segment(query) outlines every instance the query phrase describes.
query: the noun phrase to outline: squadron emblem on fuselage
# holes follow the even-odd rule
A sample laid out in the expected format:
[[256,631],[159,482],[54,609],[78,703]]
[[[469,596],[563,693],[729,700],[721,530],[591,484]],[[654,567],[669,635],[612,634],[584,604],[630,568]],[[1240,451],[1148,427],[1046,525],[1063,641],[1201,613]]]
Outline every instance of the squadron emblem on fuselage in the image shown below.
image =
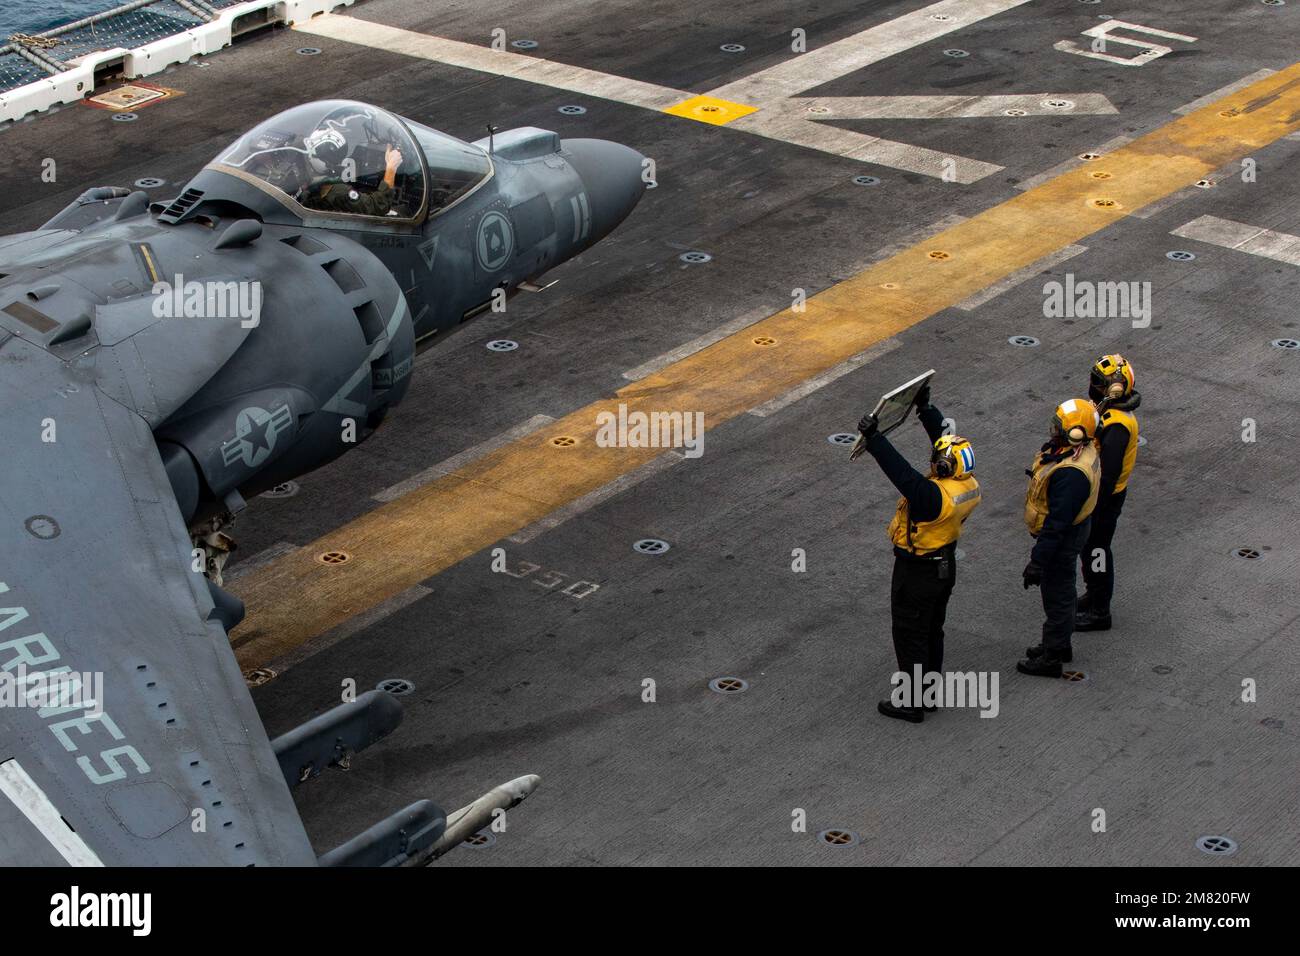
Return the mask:
[[479,263],[485,271],[496,271],[504,266],[513,250],[513,232],[509,219],[499,211],[489,210],[480,221],[477,232],[476,251]]

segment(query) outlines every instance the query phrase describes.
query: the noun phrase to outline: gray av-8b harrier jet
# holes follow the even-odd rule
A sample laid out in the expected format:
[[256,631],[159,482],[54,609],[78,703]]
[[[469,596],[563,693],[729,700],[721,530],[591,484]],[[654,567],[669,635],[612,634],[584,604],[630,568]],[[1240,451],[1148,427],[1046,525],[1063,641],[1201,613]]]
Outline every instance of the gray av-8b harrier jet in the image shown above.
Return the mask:
[[[259,125],[224,151],[167,204],[118,188],[92,188],[37,231],[0,239],[0,598],[0,864],[310,864],[318,862],[293,804],[289,788],[390,732],[401,718],[396,698],[377,690],[327,712],[273,742],[268,741],[227,639],[243,608],[220,584],[224,527],[246,498],[327,463],[366,438],[407,391],[416,349],[601,239],[634,208],[643,189],[641,155],[619,144],[524,128],[468,144],[364,103],[329,101],[298,106]],[[514,805],[537,781],[527,776],[497,789],[449,818],[427,800],[402,810],[318,860],[343,865],[424,862],[485,825],[494,809]]]

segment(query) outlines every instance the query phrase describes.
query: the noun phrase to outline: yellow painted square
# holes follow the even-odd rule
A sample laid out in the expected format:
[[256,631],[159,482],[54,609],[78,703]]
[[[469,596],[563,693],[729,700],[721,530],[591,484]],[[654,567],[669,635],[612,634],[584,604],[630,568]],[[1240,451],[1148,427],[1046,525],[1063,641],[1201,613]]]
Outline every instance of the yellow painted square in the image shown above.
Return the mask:
[[732,102],[704,95],[692,97],[663,111],[667,113],[714,125],[725,125],[739,118],[757,111],[757,107]]

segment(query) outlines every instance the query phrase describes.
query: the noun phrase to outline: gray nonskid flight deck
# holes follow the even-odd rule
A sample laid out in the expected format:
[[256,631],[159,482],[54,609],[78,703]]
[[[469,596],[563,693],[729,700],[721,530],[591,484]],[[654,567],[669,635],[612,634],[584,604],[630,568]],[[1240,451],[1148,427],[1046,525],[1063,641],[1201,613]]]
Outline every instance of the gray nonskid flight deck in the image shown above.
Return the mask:
[[[1084,250],[971,309],[948,309],[898,335],[897,346],[765,417],[741,415],[707,433],[704,457],[667,464],[521,544],[499,541],[509,557],[600,586],[580,600],[492,570],[488,549],[427,580],[409,603],[284,668],[253,697],[273,736],[332,706],[346,677],[366,689],[389,677],[412,681],[401,733],[294,793],[314,848],[332,847],[389,811],[431,793],[470,799],[488,782],[536,772],[545,783],[488,847],[454,851],[443,865],[682,863],[1281,864],[1300,861],[1291,770],[1300,755],[1293,506],[1282,480],[1296,438],[1296,356],[1268,343],[1295,334],[1296,265],[1173,233],[1203,215],[1300,236],[1300,193],[1288,177],[1298,144],[1284,139],[1257,151],[1258,183],[1227,176],[1142,219],[1131,217],[1081,241]],[[281,31],[156,78],[187,95],[143,109],[134,125],[76,106],[3,131],[2,203],[14,228],[36,227],[87,186],[163,177],[153,199],[170,198],[189,175],[260,118],[309,98],[364,100],[470,140],[489,122],[623,142],[657,161],[658,185],[612,237],[546,276],[559,284],[480,318],[416,363],[410,395],[363,449],[300,479],[295,496],[255,499],[237,523],[232,574],[267,548],[306,544],[374,508],[379,492],[540,415],[556,418],[628,384],[622,374],[746,314],[758,318],[789,306],[791,288],[818,291],[857,272],[886,248],[1015,196],[1026,181],[1120,136],[1137,137],[1173,119],[1180,107],[1259,71],[1290,66],[1297,11],[1260,4],[1155,3],[1136,11],[1071,1],[1026,3],[823,84],[811,96],[1103,94],[1119,113],[843,121],[848,129],[1006,167],[965,185],[574,93],[315,36],[321,55],[298,57],[305,35]],[[889,637],[887,523],[897,495],[872,464],[833,444],[884,389],[933,366],[935,401],[975,445],[985,502],[964,536],[946,643],[949,668],[1001,672],[1000,715],[945,711],[913,728],[874,715],[894,665]],[[1142,449],[1115,552],[1120,575],[1114,631],[1075,638],[1080,684],[1023,679],[1012,666],[1041,623],[1036,593],[1021,591],[1023,468],[1044,437],[1052,405],[1083,390],[1091,361],[1116,349],[1134,361],[1144,397]],[[431,11],[426,4],[369,0],[347,16],[486,47],[498,25],[541,58],[682,90],[706,93],[781,62],[793,27],[806,29],[811,49],[924,8],[917,2],[798,11],[764,1],[736,11],[606,4],[595,23],[586,4]],[[1151,330],[1112,320],[1044,318],[1042,283],[1070,271],[1079,279],[1151,281],[1157,306]],[[1198,38],[1140,68],[1122,68],[1053,49],[1097,23],[1099,13]],[[1241,847],[1229,862],[1196,851],[1197,837],[1226,834]],[[925,455],[923,432],[911,424],[892,436],[914,463]],[[749,683],[738,695],[711,692],[708,681],[731,675]],[[857,834],[847,848],[818,842],[828,827]],[[637,554],[631,545],[649,537],[671,543],[665,554]],[[58,183],[38,183],[44,156],[58,160]],[[1242,680],[1259,681],[1259,703],[1241,704]],[[806,549],[808,572],[791,573],[793,548]],[[1257,421],[1258,442],[1240,441],[1245,418]],[[1090,829],[1094,808],[1106,809],[1107,833]],[[519,342],[511,353],[485,349],[493,338]],[[807,811],[807,832],[792,832],[793,811]],[[709,263],[682,263],[687,250],[707,251]],[[644,679],[656,681],[656,703],[642,702]],[[1036,336],[1036,349],[1010,345],[1013,335]]]

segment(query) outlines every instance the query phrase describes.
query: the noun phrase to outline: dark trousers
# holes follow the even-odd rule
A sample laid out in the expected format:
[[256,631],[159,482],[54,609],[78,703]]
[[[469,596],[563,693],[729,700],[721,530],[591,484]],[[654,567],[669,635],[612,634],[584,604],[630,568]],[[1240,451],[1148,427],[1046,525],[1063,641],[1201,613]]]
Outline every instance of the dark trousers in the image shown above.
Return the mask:
[[[948,601],[955,584],[956,564],[950,547],[944,560],[908,558],[896,553],[891,586],[892,634],[899,670],[912,677],[914,665],[920,664],[923,674],[942,670],[944,646],[944,624]],[[941,564],[947,564],[947,575],[941,578]]]
[[[1127,493],[1127,488],[1110,496],[1108,500],[1098,502],[1091,519],[1091,530],[1080,558],[1088,603],[1094,612],[1108,615],[1114,588],[1114,566],[1111,544]],[[1102,551],[1104,563],[1101,571],[1093,570],[1098,548]]]
[[1077,608],[1076,569],[1081,549],[1089,536],[1091,517],[1064,534],[1057,551],[1044,567],[1040,589],[1045,618],[1042,630],[1042,643],[1046,652],[1055,654],[1070,648]]

